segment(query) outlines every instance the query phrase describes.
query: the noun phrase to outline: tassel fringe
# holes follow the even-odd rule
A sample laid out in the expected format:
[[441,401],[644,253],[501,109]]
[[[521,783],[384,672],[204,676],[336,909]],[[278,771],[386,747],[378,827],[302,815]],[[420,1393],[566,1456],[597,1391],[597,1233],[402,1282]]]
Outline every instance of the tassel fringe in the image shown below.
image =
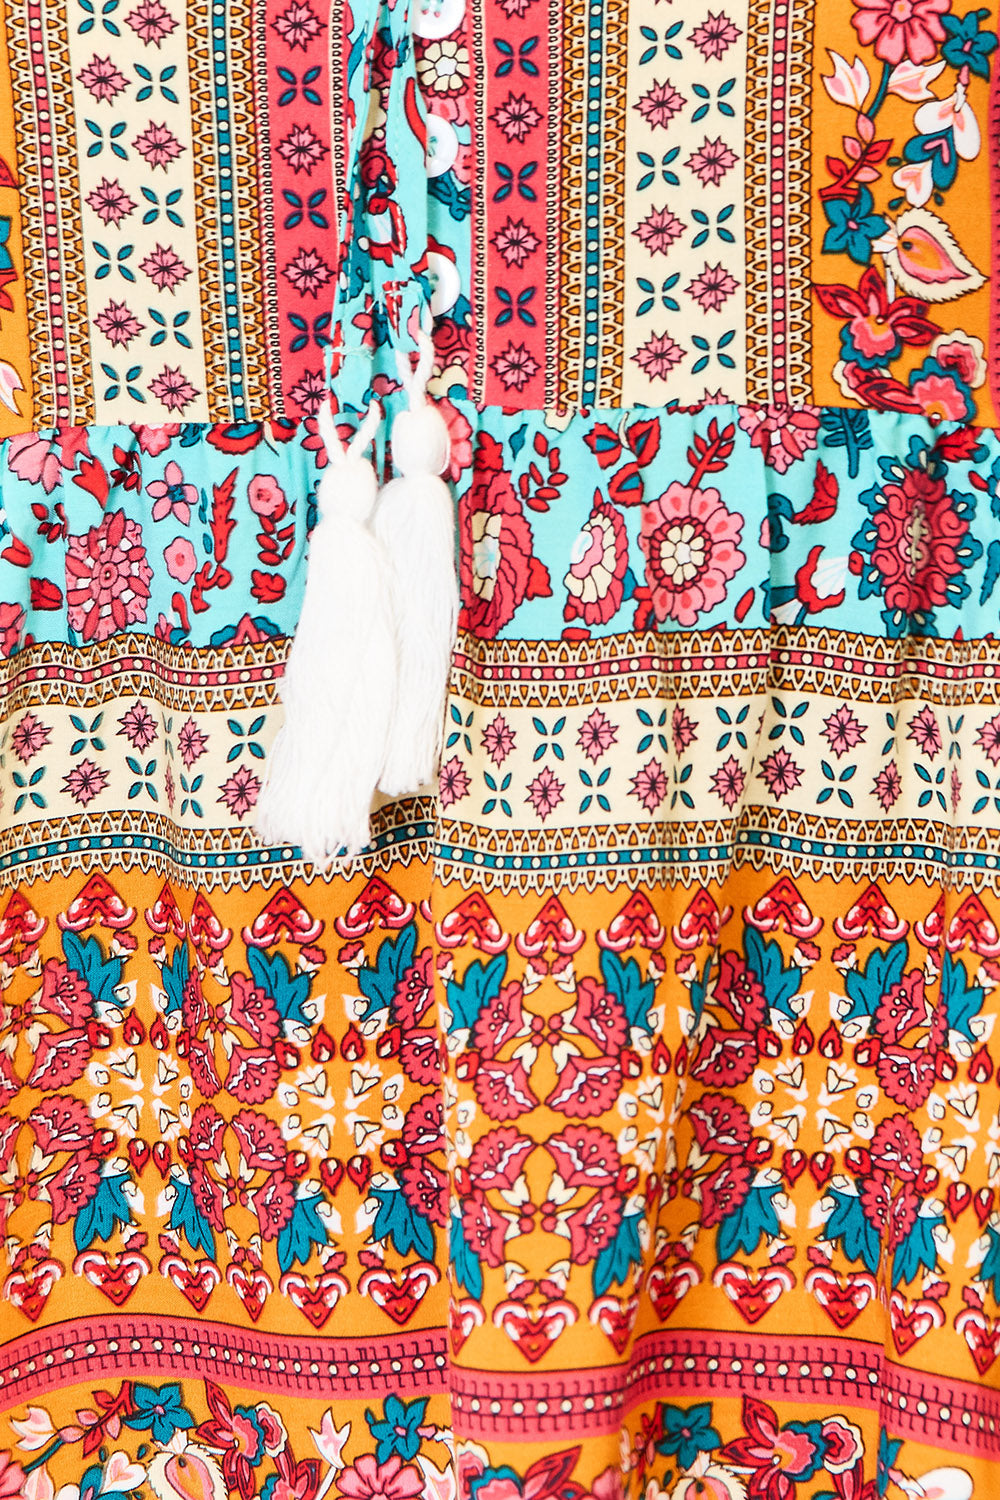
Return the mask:
[[428,333],[419,335],[420,355],[412,374],[408,360],[397,353],[397,366],[409,400],[409,409],[399,412],[392,426],[392,458],[399,475],[381,490],[373,527],[386,557],[395,624],[398,667],[398,691],[379,786],[387,796],[400,796],[414,791],[436,778],[458,608],[455,551],[454,503],[448,486],[441,476],[449,462],[449,437],[441,413],[426,399],[426,385],[432,369],[433,347]]
[[390,565],[370,523],[378,489],[373,464],[363,456],[382,414],[374,403],[346,449],[338,435],[329,402],[318,411],[318,426],[329,456],[316,495],[320,515],[310,539],[308,573],[300,619],[286,665],[281,694],[286,717],[272,748],[256,812],[256,829],[266,842],[298,844],[305,859],[325,869],[337,855],[354,856],[369,843],[371,802],[384,767],[390,731],[396,720],[397,645],[389,583]]

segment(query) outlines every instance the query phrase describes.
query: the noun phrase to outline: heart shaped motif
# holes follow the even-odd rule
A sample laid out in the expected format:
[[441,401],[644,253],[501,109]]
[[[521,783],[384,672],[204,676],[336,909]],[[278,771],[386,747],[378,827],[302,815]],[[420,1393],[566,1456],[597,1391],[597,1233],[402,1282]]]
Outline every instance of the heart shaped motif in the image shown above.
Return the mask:
[[686,1262],[674,1267],[669,1271],[663,1265],[655,1265],[651,1268],[647,1283],[647,1289],[660,1323],[666,1322],[684,1297],[702,1278],[702,1271],[692,1262]]
[[79,1254],[73,1264],[74,1274],[82,1275],[102,1292],[116,1306],[122,1306],[127,1302],[144,1276],[152,1269],[146,1257],[137,1252],[125,1252],[113,1258],[103,1251],[89,1250]]
[[833,1269],[815,1268],[807,1274],[804,1285],[838,1328],[845,1329],[854,1321],[877,1294],[877,1286],[873,1277],[863,1272],[849,1272],[843,1282]]
[[193,1264],[179,1256],[164,1257],[160,1265],[161,1274],[169,1278],[183,1294],[197,1313],[202,1311],[222,1277],[215,1262],[204,1259]]
[[792,1273],[784,1266],[766,1268],[755,1276],[752,1269],[736,1262],[727,1262],[718,1266],[713,1276],[713,1284],[721,1287],[748,1324],[754,1324],[772,1307],[777,1303],[782,1293],[795,1287],[795,1279]]
[[944,1313],[937,1302],[925,1299],[911,1303],[897,1291],[892,1291],[890,1298],[890,1319],[894,1343],[898,1352],[903,1355],[909,1350],[934,1327],[941,1327],[944,1323]]
[[56,1282],[63,1276],[64,1268],[61,1262],[53,1259],[47,1259],[27,1264],[26,1269],[13,1271],[4,1281],[2,1289],[2,1299],[20,1310],[32,1322],[36,1322],[41,1314]]
[[967,1208],[972,1200],[972,1191],[968,1184],[960,1181],[949,1184],[946,1193],[946,1203],[949,1213],[953,1220],[958,1218]]
[[450,1340],[453,1353],[458,1354],[474,1328],[482,1325],[485,1319],[484,1311],[480,1302],[470,1299],[464,1299],[459,1302],[452,1302],[449,1311]]
[[316,1330],[321,1329],[329,1319],[337,1303],[350,1290],[346,1279],[335,1271],[328,1271],[313,1279],[298,1273],[288,1272],[282,1278],[278,1288],[307,1318]]
[[606,1334],[617,1354],[621,1355],[629,1342],[638,1309],[639,1300],[637,1293],[628,1298],[604,1297],[595,1301],[590,1308],[590,1319]]
[[516,1302],[506,1300],[495,1309],[494,1320],[530,1362],[535,1363],[549,1350],[564,1330],[576,1321],[578,1311],[572,1304],[561,1301],[553,1302],[536,1311]]
[[995,1361],[1000,1350],[1000,1320],[987,1318],[979,1309],[969,1309],[959,1314],[955,1321],[955,1327],[965,1338],[977,1370],[980,1376],[985,1375]]
[[227,1270],[226,1279],[236,1292],[253,1322],[258,1321],[267,1297],[273,1289],[273,1284],[267,1274],[261,1270],[247,1272],[242,1266],[230,1265]]
[[358,1288],[362,1295],[369,1296],[399,1327],[408,1322],[428,1290],[440,1280],[440,1274],[436,1268],[426,1261],[418,1261],[394,1274],[385,1268],[379,1268],[368,1271],[359,1279]]

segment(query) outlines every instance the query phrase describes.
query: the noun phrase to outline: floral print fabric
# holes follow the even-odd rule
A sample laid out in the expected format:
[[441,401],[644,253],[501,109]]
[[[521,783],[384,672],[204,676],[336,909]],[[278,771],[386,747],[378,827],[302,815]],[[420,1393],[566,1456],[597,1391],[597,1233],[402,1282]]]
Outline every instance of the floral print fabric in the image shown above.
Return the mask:
[[[997,996],[1000,845],[1000,453],[995,424],[996,10],[939,0],[603,6],[599,0],[434,0],[320,8],[306,0],[186,8],[169,1],[9,0],[0,87],[0,1491],[7,1500],[965,1500],[996,1491],[1000,1309]],[[323,451],[315,415],[330,385],[345,437],[374,396],[391,416],[401,402],[396,361],[431,319],[435,397],[449,429],[461,603],[438,786],[373,809],[371,849],[325,874],[254,835],[254,811],[280,717],[280,677],[301,608]],[[392,470],[383,426],[375,463]]]

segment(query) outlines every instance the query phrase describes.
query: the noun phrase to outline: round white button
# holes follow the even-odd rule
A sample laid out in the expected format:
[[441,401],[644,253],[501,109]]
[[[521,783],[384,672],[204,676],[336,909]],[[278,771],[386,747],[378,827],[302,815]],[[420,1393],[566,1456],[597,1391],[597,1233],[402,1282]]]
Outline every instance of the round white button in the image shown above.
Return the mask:
[[465,0],[415,0],[413,27],[415,34],[425,39],[440,39],[446,37],[458,27],[462,21],[465,13]]
[[452,167],[457,159],[459,147],[458,136],[452,124],[442,117],[430,113],[427,119],[427,144],[426,167],[427,175],[432,178],[442,175]]
[[430,308],[433,315],[438,316],[452,308],[460,295],[461,287],[461,279],[455,262],[447,256],[439,252],[430,251],[427,256],[428,278],[431,288]]

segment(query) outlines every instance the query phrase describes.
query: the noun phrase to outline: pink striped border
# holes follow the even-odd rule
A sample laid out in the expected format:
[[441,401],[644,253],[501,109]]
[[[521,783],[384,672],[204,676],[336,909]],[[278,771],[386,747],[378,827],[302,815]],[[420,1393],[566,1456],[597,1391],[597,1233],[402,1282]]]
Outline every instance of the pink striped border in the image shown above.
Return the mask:
[[389,1393],[449,1392],[456,1432],[469,1437],[537,1441],[554,1434],[614,1433],[628,1412],[655,1399],[699,1399],[709,1392],[732,1399],[755,1391],[770,1402],[829,1403],[831,1409],[878,1411],[894,1432],[950,1451],[1000,1455],[1000,1391],[978,1383],[910,1369],[886,1358],[884,1346],[839,1336],[789,1337],[748,1332],[660,1331],[638,1338],[630,1364],[581,1370],[502,1372],[461,1368],[450,1362],[444,1330],[404,1332],[390,1338],[290,1338],[221,1324],[164,1317],[111,1315],[97,1319],[76,1319],[21,1336],[0,1351],[0,1411],[36,1398],[43,1392],[112,1375],[210,1377],[229,1385],[268,1394],[327,1400],[376,1399]]

